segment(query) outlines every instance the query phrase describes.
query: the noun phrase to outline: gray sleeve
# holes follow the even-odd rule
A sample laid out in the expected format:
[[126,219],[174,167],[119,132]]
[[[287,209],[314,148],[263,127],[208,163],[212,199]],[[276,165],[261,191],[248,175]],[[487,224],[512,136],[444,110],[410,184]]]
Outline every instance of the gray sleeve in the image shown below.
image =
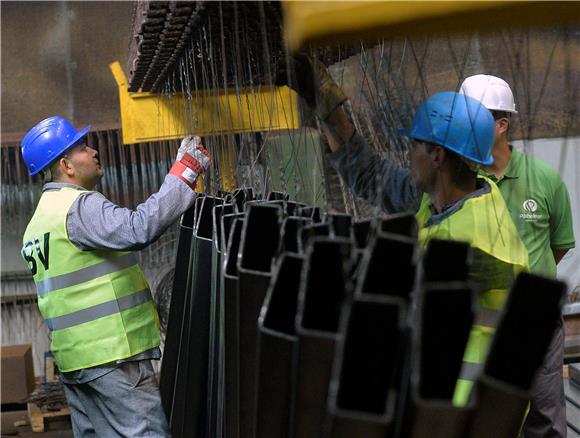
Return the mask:
[[152,195],[134,210],[121,207],[108,200],[101,194],[97,192],[92,192],[78,197],[70,208],[67,218],[67,230],[71,241],[82,250],[102,249],[121,250],[140,250],[154,241],[192,205],[196,197],[196,193],[191,190],[186,184],[173,175],[167,175],[158,192]]
[[382,205],[384,210],[390,213],[394,213],[411,211],[416,212],[419,206],[422,194],[413,185],[409,169],[397,165],[380,156],[373,151],[362,136],[356,133],[351,140],[342,146],[339,151],[327,155],[329,161],[356,195],[365,199],[376,205]]

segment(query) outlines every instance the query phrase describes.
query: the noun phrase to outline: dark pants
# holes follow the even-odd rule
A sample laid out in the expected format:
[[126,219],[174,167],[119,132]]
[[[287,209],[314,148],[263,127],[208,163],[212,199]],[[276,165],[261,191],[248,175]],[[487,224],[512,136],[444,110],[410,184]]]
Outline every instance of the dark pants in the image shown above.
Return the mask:
[[566,412],[562,370],[564,350],[564,333],[563,320],[560,319],[543,364],[537,375],[530,405],[530,411],[524,425],[523,434],[524,438],[555,438],[566,437]]

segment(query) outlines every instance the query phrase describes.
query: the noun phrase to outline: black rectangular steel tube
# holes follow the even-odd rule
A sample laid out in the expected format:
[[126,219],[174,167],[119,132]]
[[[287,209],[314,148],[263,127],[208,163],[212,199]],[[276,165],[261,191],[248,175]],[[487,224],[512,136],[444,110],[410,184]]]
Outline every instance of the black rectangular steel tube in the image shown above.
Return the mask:
[[[484,373],[477,383],[475,394],[478,402],[478,409],[474,417],[469,436],[471,438],[480,438],[484,436],[483,430],[494,427],[494,436],[500,438],[516,436],[521,425],[535,376],[543,362],[555,329],[561,316],[561,310],[566,292],[566,283],[527,273],[521,273],[516,279],[504,308],[504,313],[496,332],[485,365]],[[500,417],[496,412],[503,412]]]
[[386,233],[397,234],[415,239],[417,238],[419,229],[417,221],[414,214],[410,213],[401,213],[392,215],[382,220],[379,227],[380,232]]
[[281,240],[282,238],[281,252],[299,253],[300,251],[299,237],[302,227],[311,223],[311,219],[302,217],[288,216],[283,220],[281,230]]
[[194,212],[194,206],[184,213],[181,219],[177,250],[174,279],[165,340],[165,345],[161,369],[159,386],[162,403],[166,415],[169,419],[171,414],[178,357],[178,350],[181,334],[181,329],[183,322],[190,263],[191,247],[191,242],[193,234]]
[[452,398],[461,367],[466,344],[474,318],[474,293],[465,282],[450,282],[448,283],[427,283],[420,294],[418,306],[419,320],[413,344],[411,395],[405,418],[406,424],[402,425],[403,435],[415,438],[426,436],[441,438],[447,437],[458,438],[465,436],[468,429],[474,407],[472,402],[469,406],[459,408],[452,405]]
[[226,362],[225,369],[226,382],[225,407],[225,437],[230,438],[240,438],[239,427],[239,317],[238,280],[237,261],[242,229],[244,220],[242,216],[234,219],[227,242],[227,253],[224,268],[223,284],[224,302],[225,344],[225,358]]
[[239,278],[238,283],[240,335],[239,351],[240,357],[240,432],[242,437],[254,437],[256,421],[256,402],[258,327],[258,318],[266,293],[270,281],[272,262],[277,253],[279,245],[282,210],[279,206],[266,204],[250,204],[247,209],[239,252],[238,267]]
[[347,297],[346,280],[348,273],[352,247],[351,241],[346,239],[318,237],[313,239],[308,251],[303,269],[296,323],[298,338],[297,350],[296,389],[294,417],[294,436],[304,438],[318,438],[322,436],[326,412],[327,397],[342,305]]
[[417,252],[417,245],[415,240],[410,238],[393,234],[385,234],[379,233],[369,244],[363,255],[356,291],[357,295],[362,293],[394,296],[409,300],[415,281],[415,276]]
[[294,368],[293,354],[296,341],[295,322],[300,276],[303,259],[297,255],[283,254],[277,263],[259,319],[259,328],[260,332],[257,404],[257,416],[256,437],[261,438],[285,438],[291,436],[290,423],[292,403]]
[[478,380],[475,394],[476,410],[473,415],[469,430],[465,436],[472,438],[485,438],[490,436],[490,431],[493,431],[493,438],[512,438],[518,436],[530,397],[530,393],[487,376],[483,374]]
[[345,306],[341,323],[340,336],[336,354],[328,406],[330,414],[327,432],[327,436],[334,438],[364,437],[373,438],[384,438],[394,429],[396,402],[398,394],[400,369],[403,364],[405,346],[404,331],[406,312],[405,300],[391,297],[362,295],[354,300],[351,306]]
[[351,215],[338,213],[327,214],[327,218],[331,224],[333,231],[336,236],[347,238],[349,239],[354,237],[352,233],[352,229],[353,219]]
[[361,221],[357,221],[353,223],[353,233],[355,241],[357,248],[362,249],[366,248],[370,238],[373,229],[371,220],[363,220]]

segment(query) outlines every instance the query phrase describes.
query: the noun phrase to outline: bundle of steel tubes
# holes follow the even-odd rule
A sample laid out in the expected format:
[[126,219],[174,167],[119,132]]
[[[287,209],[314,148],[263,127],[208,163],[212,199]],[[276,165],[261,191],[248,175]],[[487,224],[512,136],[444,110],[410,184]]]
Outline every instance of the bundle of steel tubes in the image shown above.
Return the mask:
[[453,405],[452,398],[477,303],[476,295],[468,279],[470,247],[463,243],[434,240],[421,252],[417,242],[418,226],[412,214],[359,222],[344,214],[322,214],[318,208],[291,201],[285,193],[273,192],[265,199],[254,199],[253,189],[239,189],[222,197],[200,196],[192,209],[183,216],[160,382],[162,398],[173,436],[186,437],[268,438],[281,437],[482,437],[516,437],[525,414],[530,387],[544,356],[563,301],[565,284],[523,273],[514,282],[482,373],[478,376],[469,402],[463,406]]

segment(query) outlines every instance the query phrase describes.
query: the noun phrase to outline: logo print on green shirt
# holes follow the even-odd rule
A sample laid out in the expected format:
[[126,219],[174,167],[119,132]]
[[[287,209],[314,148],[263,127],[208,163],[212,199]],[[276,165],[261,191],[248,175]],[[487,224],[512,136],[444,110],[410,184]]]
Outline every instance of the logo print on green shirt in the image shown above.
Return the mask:
[[531,221],[534,222],[542,218],[543,216],[542,214],[538,214],[534,213],[538,210],[538,204],[535,200],[530,198],[523,202],[522,206],[525,212],[520,214],[519,218],[529,222]]
[[536,211],[538,207],[536,201],[532,199],[526,199],[528,200],[524,201],[523,206],[524,210],[525,210],[532,213]]

